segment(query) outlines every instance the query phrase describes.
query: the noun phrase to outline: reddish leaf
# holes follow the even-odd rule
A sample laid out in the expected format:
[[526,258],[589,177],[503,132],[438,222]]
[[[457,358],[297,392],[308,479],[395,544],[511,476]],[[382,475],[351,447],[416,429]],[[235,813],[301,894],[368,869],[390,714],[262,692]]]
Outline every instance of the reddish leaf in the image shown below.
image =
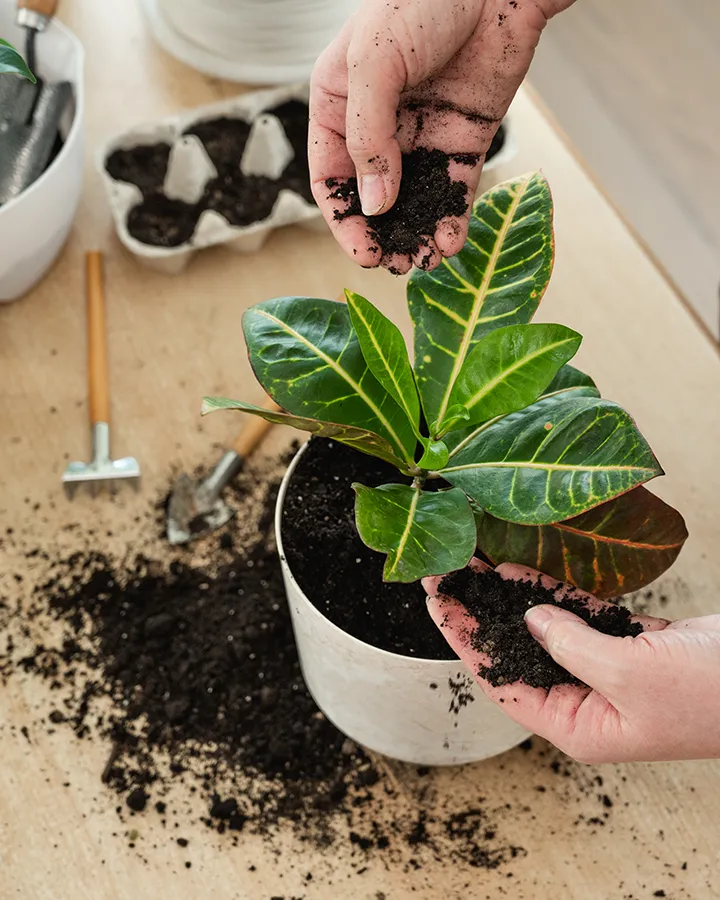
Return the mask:
[[530,566],[567,583],[571,583],[603,599],[635,591],[650,583],[672,565],[688,535],[682,515],[645,488],[639,487],[578,516],[552,525],[528,526],[509,523],[485,514],[478,514],[478,539],[481,550],[496,564],[514,562]]

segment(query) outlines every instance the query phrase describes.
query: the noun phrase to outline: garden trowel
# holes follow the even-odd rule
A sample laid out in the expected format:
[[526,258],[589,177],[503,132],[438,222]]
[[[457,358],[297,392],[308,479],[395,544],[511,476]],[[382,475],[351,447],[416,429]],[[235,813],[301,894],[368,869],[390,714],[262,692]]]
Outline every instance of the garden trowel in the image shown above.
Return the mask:
[[[209,476],[200,480],[194,480],[186,473],[182,473],[175,482],[167,505],[167,539],[172,544],[184,544],[219,528],[228,522],[234,514],[234,510],[221,499],[221,493],[240,471],[244,462],[259,444],[273,424],[261,418],[250,417],[245,426],[237,436],[231,449],[225,452]],[[266,409],[276,411],[280,408],[269,399],[264,405]]]

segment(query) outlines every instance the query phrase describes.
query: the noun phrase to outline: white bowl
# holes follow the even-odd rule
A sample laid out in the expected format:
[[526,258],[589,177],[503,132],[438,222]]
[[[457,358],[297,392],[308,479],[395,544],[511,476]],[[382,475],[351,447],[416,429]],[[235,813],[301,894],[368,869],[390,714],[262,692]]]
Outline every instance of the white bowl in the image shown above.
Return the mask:
[[246,84],[277,85],[308,80],[315,60],[359,5],[360,0],[230,0],[139,0],[149,29],[159,45],[181,62],[212,76]]
[[[24,192],[0,207],[0,302],[12,301],[24,295],[44,276],[57,257],[69,233],[80,197],[83,176],[84,136],[84,108],[83,85],[84,51],[78,39],[62,24],[54,19],[46,31],[38,37],[38,74],[49,82],[67,80],[74,85],[74,108],[68,111],[61,126],[64,144],[59,154],[41,176]],[[24,47],[24,30],[15,25],[16,3],[0,0],[0,35],[18,48]]]

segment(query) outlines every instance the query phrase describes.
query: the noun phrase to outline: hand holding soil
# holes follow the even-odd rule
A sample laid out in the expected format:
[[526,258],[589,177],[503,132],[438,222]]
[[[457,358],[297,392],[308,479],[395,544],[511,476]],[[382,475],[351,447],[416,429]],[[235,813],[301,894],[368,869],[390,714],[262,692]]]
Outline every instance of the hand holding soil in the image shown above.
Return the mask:
[[[547,739],[574,758],[589,763],[715,758],[720,756],[720,717],[717,713],[717,697],[720,690],[720,614],[676,621],[629,615],[625,609],[603,602],[530,569],[507,564],[493,571],[477,560],[471,561],[473,572],[424,579],[430,614],[454,650],[472,671],[485,693],[518,723]],[[540,658],[526,647],[527,637],[517,616],[513,633],[493,629],[492,612],[487,613],[489,621],[479,621],[467,609],[477,613],[480,591],[472,591],[472,581],[489,579],[482,590],[487,605],[493,582],[502,582],[503,621],[507,627],[508,602],[522,604],[521,595],[542,591],[562,605],[584,604],[583,616],[594,626],[568,610],[543,603],[525,612],[525,623],[534,640],[553,658]],[[509,673],[513,664],[523,672],[521,681],[497,676],[498,665]],[[468,588],[461,603],[441,592],[461,588],[463,579]],[[547,687],[530,686],[529,682],[551,684]]]
[[310,100],[309,164],[314,197],[343,249],[363,266],[384,266],[396,273],[406,273],[413,263],[427,270],[437,267],[443,257],[457,254],[465,242],[471,206],[486,154],[515,93],[527,72],[544,25],[551,16],[571,5],[572,0],[461,0],[439,3],[435,0],[368,0],[318,60],[313,75]]

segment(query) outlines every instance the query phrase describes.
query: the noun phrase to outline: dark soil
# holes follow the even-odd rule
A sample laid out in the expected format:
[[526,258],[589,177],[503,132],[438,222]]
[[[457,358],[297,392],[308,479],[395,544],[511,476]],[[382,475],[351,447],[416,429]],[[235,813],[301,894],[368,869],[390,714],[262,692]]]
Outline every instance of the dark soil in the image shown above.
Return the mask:
[[[445,794],[446,776],[368,755],[336,731],[314,704],[302,680],[271,530],[278,481],[288,458],[248,463],[226,498],[238,509],[229,525],[187,549],[171,549],[159,538],[164,526],[164,497],[113,532],[52,517],[53,503],[32,504],[32,514],[0,533],[0,686],[33,697],[32,709],[20,703],[19,721],[0,721],[2,741],[18,741],[28,755],[37,754],[38,741],[50,748],[65,729],[77,735],[77,765],[42,775],[60,791],[70,792],[79,818],[115,807],[119,825],[113,834],[149,864],[161,841],[198,858],[183,865],[195,869],[207,845],[222,853],[239,843],[252,862],[243,880],[249,896],[268,897],[251,880],[277,852],[309,885],[292,896],[310,896],[312,884],[342,879],[337,896],[375,890],[383,868],[438,882],[438,860],[455,876],[462,875],[468,897],[484,879],[472,869],[495,870],[513,897],[513,861],[525,855],[512,836],[546,824],[545,790],[568,814],[551,824],[552,841],[577,834],[589,854],[599,830],[613,831],[612,817],[627,804],[619,778],[574,764],[543,741],[529,741],[500,760],[485,762],[465,800],[458,790]],[[38,545],[38,519],[57,524],[58,540]],[[72,776],[90,773],[97,760],[95,794]],[[291,895],[280,880],[272,896]],[[460,684],[452,702],[465,702]]]
[[241,176],[225,174],[209,182],[199,205],[201,209],[212,209],[224,217],[233,226],[245,226],[267,219],[271,214],[279,193],[278,183],[268,178],[253,176]]
[[296,99],[265,111],[279,118],[293,147],[295,155],[278,180],[243,175],[239,167],[251,128],[251,124],[241,119],[222,117],[194,124],[183,133],[198,136],[219,174],[208,183],[199,204],[190,205],[168,199],[162,192],[171,146],[166,143],[116,151],[106,159],[106,170],[115,179],[137,185],[143,193],[143,202],[131,210],[127,221],[130,234],[140,242],[154,246],[174,247],[191,240],[202,211],[211,209],[223,216],[231,226],[243,227],[266,220],[270,216],[281,191],[288,190],[300,195],[309,203],[313,203],[307,157],[308,121],[308,106]]
[[197,136],[204,146],[212,162],[220,174],[236,171],[240,163],[252,125],[244,120],[221,117],[197,123],[186,130],[184,134]]
[[631,613],[626,607],[613,606],[596,613],[591,612],[580,597],[571,592],[567,596],[529,581],[507,581],[493,571],[478,574],[468,567],[444,578],[440,585],[440,592],[458,599],[479,624],[471,636],[471,645],[491,658],[490,666],[479,666],[477,674],[496,686],[521,681],[532,687],[549,688],[561,684],[583,684],[554,661],[528,631],[523,616],[530,607],[540,604],[552,604],[573,612],[599,631],[612,636],[636,636],[642,632],[642,626],[630,621]]
[[140,146],[127,150],[120,149],[113,152],[106,160],[105,167],[110,176],[116,180],[136,185],[143,193],[145,197],[160,192],[165,178],[171,148],[168,143],[161,143],[150,146]]
[[196,206],[177,200],[171,200],[163,194],[149,195],[143,202],[130,209],[127,223],[129,232],[136,240],[149,245],[165,247],[176,247],[189,241],[195,230],[200,212]]
[[354,515],[354,493],[350,485],[356,481],[371,486],[402,481],[396,468],[337,442],[314,438],[310,443],[295,471],[288,490],[283,520],[283,545],[288,561],[299,584],[307,595],[330,620],[356,638],[385,650],[409,656],[431,659],[454,659],[455,655],[426,613],[426,593],[420,584],[383,583],[384,555],[367,548],[358,537]]
[[299,194],[309,203],[314,204],[310,183],[310,178],[307,157],[308,135],[308,109],[306,105],[297,100],[292,100],[266,111],[276,116],[281,122],[295,153],[294,159],[289,163],[282,175],[282,188],[291,190]]
[[381,248],[384,260],[396,254],[412,257],[429,244],[427,240],[434,235],[439,222],[446,217],[461,217],[468,210],[467,186],[464,182],[451,180],[449,173],[450,156],[441,151],[418,148],[403,156],[402,180],[398,197],[394,205],[385,213],[371,217],[363,217],[357,186],[357,178],[352,178],[342,183],[330,178],[325,184],[331,191],[329,198],[347,201],[346,209],[335,211],[335,219],[340,220],[359,215],[366,220],[368,237]]
[[[239,842],[245,833],[261,834],[273,846],[276,829],[290,830],[302,841],[349,854],[352,867],[362,874],[369,859],[380,853],[387,864],[410,865],[413,871],[440,855],[451,864],[494,869],[524,852],[498,835],[494,809],[484,809],[476,796],[470,808],[425,802],[427,769],[404,768],[403,784],[416,783],[417,799],[409,805],[385,773],[388,763],[378,765],[331,724],[318,709],[303,683],[278,561],[269,532],[279,482],[275,476],[251,504],[248,499],[258,485],[258,472],[250,466],[237,480],[235,526],[205,539],[219,565],[211,569],[190,565],[177,558],[114,559],[94,549],[98,537],[88,531],[88,548],[57,557],[43,548],[28,549],[17,585],[25,584],[29,563],[47,559],[50,575],[36,582],[28,602],[14,606],[0,597],[0,684],[12,678],[35,678],[47,682],[47,708],[32,729],[72,728],[80,741],[104,741],[107,757],[97,783],[119,793],[121,802],[111,800],[103,789],[91,803],[112,802],[121,820],[144,816],[158,818],[172,841],[185,848],[197,825],[197,798],[205,804],[204,825]],[[255,542],[242,538],[250,518],[261,526]],[[23,740],[33,743],[33,733],[23,726]],[[287,460],[272,466],[279,475]]]

